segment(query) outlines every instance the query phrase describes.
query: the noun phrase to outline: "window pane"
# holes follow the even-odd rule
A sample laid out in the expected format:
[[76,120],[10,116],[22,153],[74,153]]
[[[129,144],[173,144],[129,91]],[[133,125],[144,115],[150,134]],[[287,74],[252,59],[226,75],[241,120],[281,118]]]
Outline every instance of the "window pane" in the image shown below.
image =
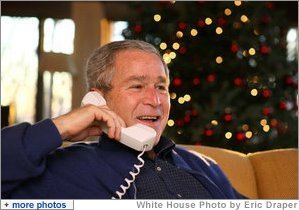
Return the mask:
[[43,73],[44,89],[44,101],[43,117],[45,118],[49,118],[56,117],[65,113],[71,110],[72,96],[72,77],[70,73],[66,72],[52,72],[46,71]]
[[35,103],[36,87],[38,67],[38,60],[37,51],[39,39],[39,22],[37,18],[23,18],[2,16],[1,19],[1,105],[5,106],[9,105],[14,107],[16,116],[15,122],[18,123],[23,121],[34,122],[35,110]]
[[52,117],[56,117],[65,113],[71,110],[72,94],[72,77],[70,73],[66,72],[54,72],[53,77],[52,98],[52,107],[51,111],[52,113]]
[[74,42],[75,26],[74,22],[70,19],[55,20],[51,18],[47,18],[44,23],[44,45],[43,47],[45,52],[52,52],[57,53],[72,54],[74,49]]
[[124,21],[116,21],[111,23],[111,30],[112,28],[111,32],[112,34],[111,41],[119,41],[124,40],[124,37],[122,35],[122,31],[128,27],[128,22]]
[[298,38],[298,33],[296,29],[294,28],[293,28],[289,30],[287,34],[287,59],[288,61],[292,61],[296,59],[298,55],[298,48],[297,44]]

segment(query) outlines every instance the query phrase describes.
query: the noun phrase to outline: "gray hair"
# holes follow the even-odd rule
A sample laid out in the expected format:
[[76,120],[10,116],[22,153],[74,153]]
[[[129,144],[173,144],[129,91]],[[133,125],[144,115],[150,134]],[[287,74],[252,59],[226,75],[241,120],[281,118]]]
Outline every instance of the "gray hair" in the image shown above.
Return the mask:
[[87,87],[89,91],[92,88],[97,88],[102,91],[106,92],[112,89],[111,82],[115,71],[115,67],[114,65],[115,61],[115,57],[118,52],[130,49],[135,49],[143,51],[148,53],[152,53],[158,56],[163,64],[166,75],[169,80],[169,70],[161,55],[157,49],[152,45],[146,42],[139,40],[126,40],[122,41],[118,41],[109,43],[103,46],[98,48],[92,53],[87,62],[87,73],[86,71]]

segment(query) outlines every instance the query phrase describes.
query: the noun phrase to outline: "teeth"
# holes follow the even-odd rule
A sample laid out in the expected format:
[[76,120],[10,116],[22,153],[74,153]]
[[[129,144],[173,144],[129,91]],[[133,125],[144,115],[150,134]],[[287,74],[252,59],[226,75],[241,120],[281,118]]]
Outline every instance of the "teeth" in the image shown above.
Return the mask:
[[142,116],[138,117],[138,119],[143,120],[157,120],[158,118],[159,117],[151,116]]

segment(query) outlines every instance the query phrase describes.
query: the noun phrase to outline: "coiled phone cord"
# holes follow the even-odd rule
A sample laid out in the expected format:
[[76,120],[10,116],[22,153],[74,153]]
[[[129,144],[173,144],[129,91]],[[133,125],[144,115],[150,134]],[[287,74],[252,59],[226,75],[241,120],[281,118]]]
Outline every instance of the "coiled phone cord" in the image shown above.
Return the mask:
[[[125,178],[125,181],[127,185],[128,186],[120,185],[122,192],[118,191],[115,192],[118,196],[118,199],[123,199],[122,198],[122,196],[125,195],[126,191],[130,188],[132,182],[133,183],[135,180],[136,176],[140,173],[140,169],[144,166],[144,161],[141,157],[145,152],[148,145],[144,145],[143,151],[137,156],[137,159],[141,162],[137,165],[138,164],[134,164],[134,168],[138,171],[135,172],[131,171],[128,173],[131,175],[131,179]],[[113,199],[117,199],[117,198],[113,197],[111,198]]]

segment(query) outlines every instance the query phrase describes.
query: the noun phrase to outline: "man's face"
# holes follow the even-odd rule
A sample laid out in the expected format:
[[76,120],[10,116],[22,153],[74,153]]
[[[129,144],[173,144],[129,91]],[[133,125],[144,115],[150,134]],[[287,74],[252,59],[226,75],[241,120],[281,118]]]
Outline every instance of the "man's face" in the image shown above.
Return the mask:
[[164,70],[163,65],[157,55],[151,53],[147,53],[139,50],[126,50],[118,53],[115,58],[115,73],[112,80],[112,88],[106,95],[107,105],[123,119],[128,127],[137,123],[141,123],[151,127],[157,132],[157,137],[155,143],[156,144],[160,138],[168,120],[170,108],[170,99],[168,90],[169,82]]

